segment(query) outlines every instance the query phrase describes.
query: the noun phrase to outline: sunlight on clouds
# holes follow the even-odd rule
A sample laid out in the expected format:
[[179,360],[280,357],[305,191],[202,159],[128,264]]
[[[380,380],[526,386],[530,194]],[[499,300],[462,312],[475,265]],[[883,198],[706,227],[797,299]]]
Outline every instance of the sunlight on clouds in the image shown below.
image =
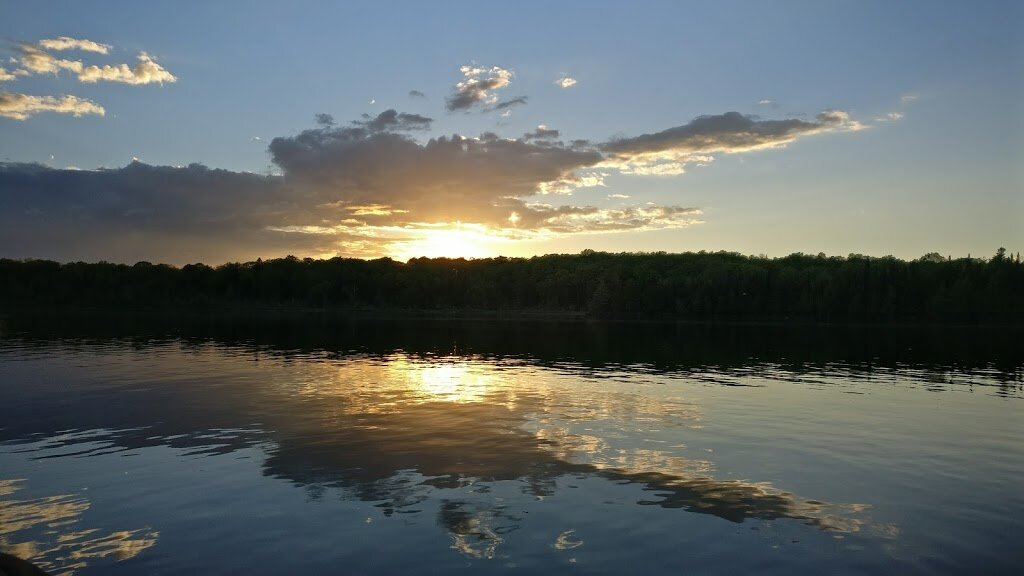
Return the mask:
[[355,206],[351,206],[347,208],[353,216],[388,216],[396,214],[401,214],[408,213],[408,210],[394,209],[386,205],[376,204],[368,204],[370,205]]
[[53,50],[78,50],[103,54],[107,54],[111,47],[110,45],[98,43],[87,39],[76,39],[65,36],[53,39],[46,39],[40,40],[38,44],[43,48]]
[[72,115],[78,117],[86,114],[105,115],[105,111],[103,107],[91,101],[67,95],[61,97],[45,96],[36,96],[24,94],[0,92],[0,117],[6,117],[18,120],[24,120],[39,112],[52,112]]
[[82,72],[83,66],[81,61],[73,60],[59,59],[31,44],[20,44],[19,49],[21,54],[20,63],[23,68],[32,73],[39,74],[55,74],[61,70],[68,70],[76,74]]
[[555,81],[556,85],[564,89],[571,88],[577,84],[577,80],[568,76],[564,76]]
[[130,68],[127,64],[120,64],[115,66],[105,65],[101,67],[93,65],[83,68],[78,75],[79,80],[84,83],[94,83],[100,80],[123,83],[133,85],[140,85],[154,83],[173,83],[177,81],[176,77],[158,64],[146,52],[141,52],[137,58],[137,62],[134,68]]
[[[140,52],[137,57],[137,64],[131,68],[127,64],[109,65],[86,65],[80,60],[59,59],[42,48],[59,50],[72,48],[105,54],[106,50],[92,49],[93,45],[101,47],[107,46],[87,41],[80,41],[68,38],[59,39],[42,41],[37,44],[24,43],[17,46],[20,53],[19,61],[25,72],[39,74],[56,74],[61,70],[66,70],[75,74],[81,83],[95,83],[101,80],[136,85],[155,83],[172,83],[178,81],[176,77],[153,60],[147,52]],[[57,49],[50,46],[64,46]],[[81,43],[75,46],[71,43]]]
[[571,195],[573,191],[577,189],[606,186],[605,179],[608,175],[607,173],[595,172],[585,172],[583,173],[574,173],[562,178],[556,180],[540,183],[537,188],[537,193],[541,195],[547,195],[551,194],[562,195]]
[[[498,104],[498,97],[493,91],[508,87],[514,74],[509,70],[496,66],[490,68],[471,65],[460,66],[460,71],[463,75],[463,79],[454,86],[453,94],[447,98],[446,104],[448,111],[468,110],[477,105],[493,106]],[[518,103],[522,103],[526,99],[519,99]]]

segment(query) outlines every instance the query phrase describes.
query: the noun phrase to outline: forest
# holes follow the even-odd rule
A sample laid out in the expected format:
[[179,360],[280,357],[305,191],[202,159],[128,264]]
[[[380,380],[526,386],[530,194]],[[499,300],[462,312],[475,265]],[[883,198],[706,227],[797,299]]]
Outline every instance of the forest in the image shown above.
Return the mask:
[[1024,264],[1000,248],[992,258],[948,258],[933,252],[911,262],[891,257],[805,255],[799,253],[777,258],[725,252],[671,253],[608,253],[586,250],[580,253],[519,258],[496,257],[484,259],[416,258],[404,263],[387,258],[368,260],[335,257],[324,260],[292,257],[212,266],[197,263],[178,267],[163,264],[61,263],[44,260],[0,259],[0,310],[149,310],[210,312],[273,309],[317,309],[390,313],[568,314],[593,318],[710,321],[752,321],[858,323],[1019,324],[1024,323]]

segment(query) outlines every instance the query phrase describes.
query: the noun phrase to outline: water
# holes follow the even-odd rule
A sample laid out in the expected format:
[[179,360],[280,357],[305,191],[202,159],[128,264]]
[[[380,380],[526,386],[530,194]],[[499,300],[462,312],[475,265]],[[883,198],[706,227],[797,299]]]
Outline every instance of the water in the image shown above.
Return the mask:
[[1015,573],[1023,561],[1024,354],[1014,331],[690,326],[486,321],[203,320],[7,319],[0,333],[0,549],[31,559],[55,574],[498,573],[760,573],[899,574]]

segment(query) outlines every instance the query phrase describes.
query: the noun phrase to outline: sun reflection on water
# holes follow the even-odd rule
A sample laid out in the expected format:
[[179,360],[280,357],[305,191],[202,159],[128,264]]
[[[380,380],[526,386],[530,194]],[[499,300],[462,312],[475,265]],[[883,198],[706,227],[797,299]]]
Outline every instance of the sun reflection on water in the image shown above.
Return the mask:
[[495,379],[490,375],[471,370],[465,362],[454,362],[446,361],[428,364],[411,364],[402,360],[389,365],[389,370],[407,378],[418,387],[424,399],[431,401],[440,401],[461,403],[484,401]]

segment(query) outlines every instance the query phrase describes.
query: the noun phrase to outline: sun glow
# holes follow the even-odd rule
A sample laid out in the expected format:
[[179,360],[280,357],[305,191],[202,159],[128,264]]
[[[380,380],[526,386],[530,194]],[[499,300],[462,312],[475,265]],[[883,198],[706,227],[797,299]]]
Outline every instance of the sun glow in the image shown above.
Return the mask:
[[395,258],[404,261],[412,258],[423,257],[435,258],[439,257],[458,258],[482,258],[495,256],[500,253],[498,245],[509,242],[509,239],[487,233],[485,229],[479,230],[456,224],[455,227],[424,230],[407,240],[395,243]]

